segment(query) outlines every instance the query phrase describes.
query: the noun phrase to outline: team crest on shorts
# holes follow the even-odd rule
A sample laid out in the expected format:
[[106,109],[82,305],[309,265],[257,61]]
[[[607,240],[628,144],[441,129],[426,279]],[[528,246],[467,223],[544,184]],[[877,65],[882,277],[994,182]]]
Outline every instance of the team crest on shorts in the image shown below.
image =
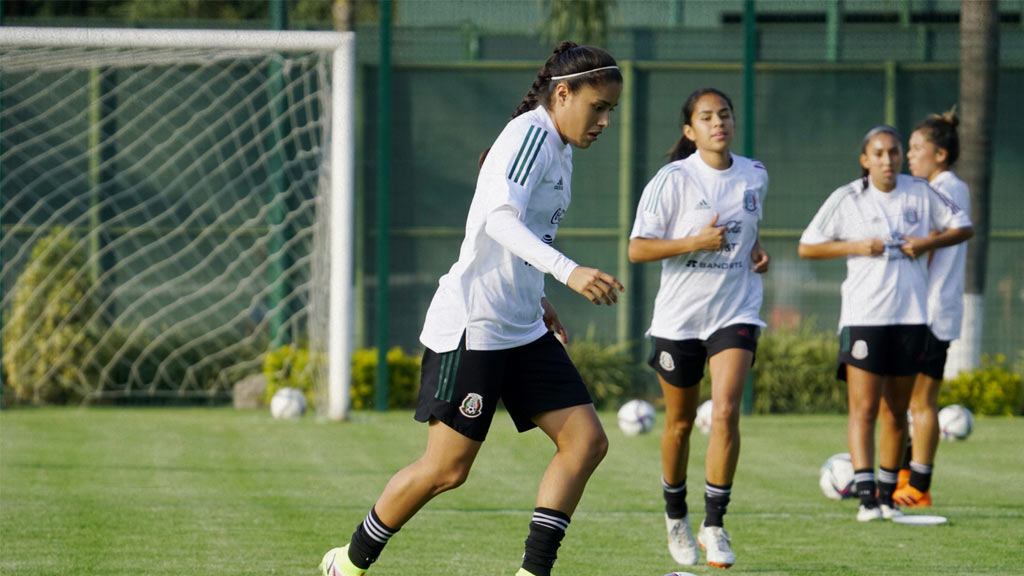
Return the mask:
[[749,212],[756,212],[758,205],[758,198],[756,190],[746,190],[744,193],[744,209]]
[[856,359],[861,360],[868,356],[868,346],[865,340],[857,340],[853,345],[851,352],[851,356]]
[[666,371],[673,371],[675,368],[674,361],[671,355],[668,351],[662,351],[659,356],[659,363],[662,369]]
[[476,393],[469,393],[463,400],[459,408],[460,413],[464,416],[471,419],[479,417],[482,413],[483,403],[482,396]]

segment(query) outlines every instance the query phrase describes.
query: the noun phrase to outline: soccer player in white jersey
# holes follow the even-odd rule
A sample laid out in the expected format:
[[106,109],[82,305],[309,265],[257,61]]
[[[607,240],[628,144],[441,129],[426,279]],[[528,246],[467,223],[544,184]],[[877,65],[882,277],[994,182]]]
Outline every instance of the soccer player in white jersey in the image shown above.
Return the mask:
[[518,576],[549,576],[558,548],[588,479],[607,451],[607,439],[584,383],[555,334],[565,339],[565,331],[552,305],[544,298],[544,277],[547,272],[596,304],[613,304],[623,287],[611,274],[576,264],[550,245],[569,206],[573,147],[587,149],[605,129],[622,90],[622,77],[614,59],[601,49],[564,42],[556,47],[503,131],[483,156],[458,260],[442,278],[428,310],[420,339],[425,346],[416,420],[429,423],[426,449],[421,458],[396,473],[346,546],[328,551],[320,564],[324,576],[362,576],[392,536],[432,498],[464,483],[484,440],[501,399],[520,432],[538,427],[553,440],[557,450],[541,481]]
[[[864,176],[832,192],[803,233],[798,250],[800,257],[813,259],[846,258],[847,276],[841,287],[842,299],[839,325],[840,343],[838,377],[847,382],[849,410],[848,443],[855,474],[855,486],[860,502],[856,520],[865,522],[881,518],[891,519],[901,514],[893,500],[907,425],[906,414],[915,378],[923,358],[928,330],[927,301],[928,297],[927,252],[963,242],[974,234],[966,211],[920,179],[898,173],[904,160],[899,134],[890,126],[876,126],[862,140],[860,160]],[[877,494],[874,470],[876,420],[880,421]],[[880,413],[879,405],[883,398],[889,409]]]
[[659,171],[643,190],[630,239],[629,256],[632,262],[662,261],[661,281],[648,334],[653,340],[653,352],[648,364],[656,371],[665,401],[666,421],[661,440],[662,479],[669,552],[680,565],[697,564],[699,552],[690,527],[686,496],[689,443],[699,401],[699,384],[707,361],[711,375],[713,410],[711,432],[705,464],[705,516],[697,537],[710,565],[729,568],[736,560],[722,522],[730,497],[740,449],[739,422],[742,391],[753,361],[762,322],[759,315],[763,295],[760,274],[767,270],[770,258],[759,242],[759,224],[769,180],[764,166],[757,161],[730,153],[735,127],[732,102],[723,92],[708,88],[695,91],[684,103],[680,119],[682,135],[670,154],[670,162]]
[[[899,506],[922,507],[931,506],[930,484],[939,437],[937,402],[950,342],[959,338],[961,329],[967,245],[962,243],[934,251],[928,262],[928,333],[924,363],[916,378],[910,402],[910,410],[914,424],[914,436],[903,460],[893,501]],[[959,157],[958,119],[952,110],[941,115],[933,115],[918,124],[911,135],[907,157],[910,171],[914,176],[928,180],[931,186],[969,214],[970,199],[968,186],[949,169]],[[882,410],[889,408],[883,403]]]

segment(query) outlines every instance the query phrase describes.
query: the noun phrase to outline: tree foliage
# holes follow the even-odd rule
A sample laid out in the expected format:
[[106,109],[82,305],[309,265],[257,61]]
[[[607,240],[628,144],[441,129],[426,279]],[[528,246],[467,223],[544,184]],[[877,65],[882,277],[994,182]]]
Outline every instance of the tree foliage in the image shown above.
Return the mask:
[[548,5],[547,16],[542,27],[542,35],[545,41],[552,44],[565,40],[571,40],[580,44],[604,45],[607,40],[611,10],[615,0],[545,0]]

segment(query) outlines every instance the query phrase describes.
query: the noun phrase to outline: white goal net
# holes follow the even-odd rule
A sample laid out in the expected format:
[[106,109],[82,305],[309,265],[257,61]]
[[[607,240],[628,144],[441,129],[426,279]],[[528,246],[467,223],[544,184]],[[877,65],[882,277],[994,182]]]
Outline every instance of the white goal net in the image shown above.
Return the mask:
[[319,412],[336,419],[345,416],[351,327],[354,37],[351,33],[4,28],[0,38],[0,239],[4,393],[28,402],[227,398],[235,382],[264,370],[265,365],[287,366],[290,382],[314,382]]

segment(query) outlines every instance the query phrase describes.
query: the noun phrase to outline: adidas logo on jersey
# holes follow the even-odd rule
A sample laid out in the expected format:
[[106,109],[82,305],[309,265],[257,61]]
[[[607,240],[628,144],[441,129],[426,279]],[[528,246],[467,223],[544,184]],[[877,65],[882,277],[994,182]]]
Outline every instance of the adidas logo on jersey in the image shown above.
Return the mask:
[[556,184],[554,186],[554,190],[556,190],[560,191],[564,189],[564,185],[563,180],[561,177]]
[[709,204],[703,199],[701,199],[699,203],[697,205],[695,209],[700,210],[706,210],[711,208]]

